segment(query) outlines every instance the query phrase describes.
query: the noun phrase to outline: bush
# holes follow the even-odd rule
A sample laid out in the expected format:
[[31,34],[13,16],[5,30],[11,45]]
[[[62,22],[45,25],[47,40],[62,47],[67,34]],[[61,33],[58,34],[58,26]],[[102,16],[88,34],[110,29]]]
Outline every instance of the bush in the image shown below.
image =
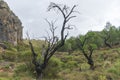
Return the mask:
[[119,69],[115,67],[112,67],[108,69],[108,72],[111,73],[116,74],[114,75],[120,76],[120,70]]
[[22,61],[26,62],[27,61],[31,61],[32,59],[31,60],[32,56],[31,51],[30,50],[27,50],[19,52],[18,57],[18,61]]
[[69,61],[65,64],[67,68],[72,69],[78,66],[77,62],[75,61]]
[[89,68],[89,64],[85,63],[83,63],[80,65],[82,71],[83,70],[88,70]]
[[100,75],[98,79],[99,80],[107,80],[106,76],[102,75]]
[[112,73],[118,76],[120,76],[120,60],[119,60],[115,62],[114,66],[113,66],[107,70],[109,73]]
[[19,44],[16,46],[15,47],[19,53],[19,51],[24,51],[30,48],[28,44],[22,43],[20,44]]
[[44,75],[45,77],[50,79],[50,78],[54,79],[52,78],[58,78],[58,74],[61,70],[63,65],[63,61],[62,63],[59,59],[53,57],[52,59],[51,57],[51,59],[48,64],[48,65],[45,70],[44,73]]
[[62,62],[67,63],[68,61],[72,61],[73,60],[73,56],[69,55],[70,56],[64,56],[66,57],[62,58]]
[[21,64],[17,66],[15,70],[15,74],[16,73],[26,72],[28,68],[27,67],[25,64]]
[[9,61],[15,61],[17,57],[17,52],[7,50],[3,55],[2,53],[2,58]]

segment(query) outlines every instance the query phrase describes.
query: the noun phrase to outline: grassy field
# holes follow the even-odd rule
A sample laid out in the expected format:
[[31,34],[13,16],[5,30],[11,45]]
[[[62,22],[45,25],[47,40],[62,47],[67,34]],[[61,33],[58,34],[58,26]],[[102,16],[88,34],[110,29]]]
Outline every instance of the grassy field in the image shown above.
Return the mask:
[[[47,68],[44,72],[44,79],[47,80],[120,80],[120,48],[118,47],[119,48],[108,49],[96,50],[93,55],[93,59],[95,64],[95,70],[90,70],[86,60],[82,53],[80,51],[76,51],[72,52],[73,53],[69,55],[67,52],[56,52],[56,54],[51,59]],[[32,58],[29,46],[27,41],[24,42],[26,43],[16,47],[14,47],[11,45],[9,45],[9,48],[3,52],[1,50],[0,55],[0,80],[35,80],[35,75],[34,66],[31,61],[32,59]],[[37,53],[39,52],[40,54],[40,49],[41,45],[37,45],[40,43],[40,44],[44,42],[40,41],[33,40],[32,42],[33,42],[35,49]]]

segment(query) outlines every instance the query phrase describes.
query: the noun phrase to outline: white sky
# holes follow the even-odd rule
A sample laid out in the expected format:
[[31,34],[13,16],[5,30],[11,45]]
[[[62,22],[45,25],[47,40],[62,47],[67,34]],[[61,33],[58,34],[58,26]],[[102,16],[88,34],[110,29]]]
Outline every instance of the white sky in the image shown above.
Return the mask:
[[45,20],[47,18],[49,20],[60,19],[61,22],[62,18],[60,16],[56,15],[56,13],[52,11],[53,12],[47,12],[47,7],[49,6],[50,2],[54,2],[60,4],[65,4],[71,7],[75,4],[76,5],[78,5],[76,9],[76,11],[79,11],[80,13],[81,14],[77,14],[77,18],[74,18],[71,23],[77,27],[71,31],[70,32],[70,36],[77,36],[78,34],[85,33],[89,30],[96,30],[94,31],[102,30],[107,21],[111,22],[112,24],[116,26],[120,26],[120,0],[5,0],[8,4],[11,9],[20,19],[21,20],[24,27],[23,36],[25,39],[27,30],[32,38],[37,38],[45,36],[48,25]]

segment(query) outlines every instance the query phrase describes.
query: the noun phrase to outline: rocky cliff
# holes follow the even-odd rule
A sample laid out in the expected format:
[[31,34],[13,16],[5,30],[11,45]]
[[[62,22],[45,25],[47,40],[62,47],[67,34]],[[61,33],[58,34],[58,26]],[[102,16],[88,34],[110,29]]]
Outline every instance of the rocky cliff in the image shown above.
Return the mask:
[[22,41],[22,27],[23,29],[21,21],[19,19],[10,9],[7,4],[7,3],[2,0],[0,0],[0,42],[9,42],[15,45],[16,45]]

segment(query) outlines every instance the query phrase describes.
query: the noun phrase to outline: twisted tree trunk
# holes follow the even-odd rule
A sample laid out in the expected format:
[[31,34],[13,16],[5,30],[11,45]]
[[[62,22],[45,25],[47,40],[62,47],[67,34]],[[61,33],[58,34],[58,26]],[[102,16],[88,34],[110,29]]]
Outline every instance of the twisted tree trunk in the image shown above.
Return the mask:
[[36,80],[42,80],[43,73],[41,72],[39,73],[37,73],[37,75]]
[[42,55],[42,57],[37,56],[39,55],[34,51],[34,48],[30,40],[29,39],[29,43],[30,45],[33,58],[33,63],[35,66],[36,76],[36,80],[42,80],[44,70],[45,70],[48,63],[50,59],[55,53],[57,50],[63,46],[68,35],[68,32],[65,36],[65,30],[68,29],[68,30],[72,28],[71,27],[68,23],[69,21],[70,20],[75,17],[77,16],[73,16],[72,13],[75,12],[74,9],[76,6],[76,5],[73,6],[70,11],[69,11],[67,6],[65,5],[62,7],[61,8],[58,4],[52,3],[51,3],[49,7],[49,10],[56,8],[62,13],[64,19],[62,25],[60,40],[59,39],[55,34],[56,27],[55,26],[55,22],[51,22],[50,24],[50,22],[46,20],[48,23],[50,27],[50,30],[52,34],[51,38],[48,34],[48,39],[46,36],[45,39],[46,43],[47,41],[47,46],[43,46]]

